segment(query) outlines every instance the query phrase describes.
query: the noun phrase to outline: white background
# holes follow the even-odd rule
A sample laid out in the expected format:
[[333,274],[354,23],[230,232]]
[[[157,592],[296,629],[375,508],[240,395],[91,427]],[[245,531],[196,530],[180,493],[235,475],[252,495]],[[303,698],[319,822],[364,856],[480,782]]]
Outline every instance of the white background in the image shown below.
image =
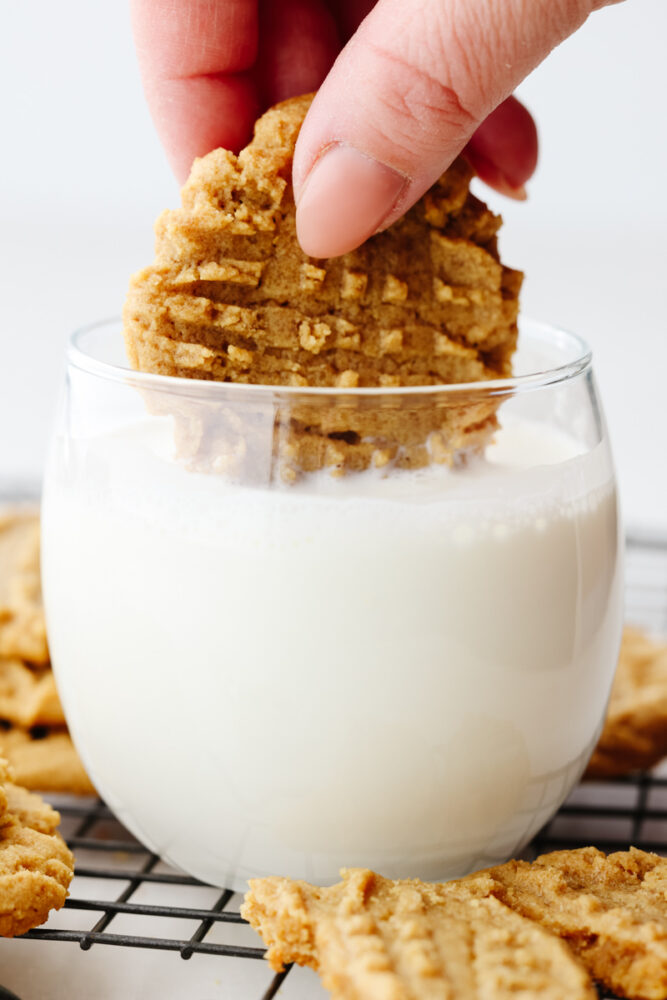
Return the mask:
[[[152,259],[152,222],[163,208],[177,203],[178,192],[144,106],[125,3],[72,0],[24,2],[2,0],[3,28],[0,38],[0,90],[2,106],[0,177],[0,480],[39,482],[68,333],[79,326],[120,312],[129,274]],[[667,474],[665,467],[667,332],[664,304],[667,287],[667,137],[665,123],[667,4],[664,0],[630,0],[597,13],[526,82],[520,93],[539,121],[542,158],[526,204],[516,205],[495,197],[487,198],[506,218],[501,244],[505,261],[527,272],[523,312],[576,330],[592,344],[617,460],[626,519],[630,524],[667,531]]]

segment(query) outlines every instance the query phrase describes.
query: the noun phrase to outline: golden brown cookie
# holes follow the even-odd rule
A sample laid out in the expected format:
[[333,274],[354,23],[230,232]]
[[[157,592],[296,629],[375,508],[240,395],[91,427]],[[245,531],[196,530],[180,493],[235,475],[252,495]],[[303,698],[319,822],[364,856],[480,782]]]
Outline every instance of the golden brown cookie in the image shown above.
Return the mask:
[[94,789],[84,770],[65,727],[65,717],[48,660],[48,650],[41,594],[40,569],[40,516],[33,510],[5,510],[0,513],[0,658],[0,751],[9,758],[18,782],[28,788],[44,791],[94,794]]
[[576,850],[560,851],[542,856],[532,863],[513,861],[485,872],[497,886],[493,893],[507,905],[563,938],[581,959],[593,977],[618,995],[641,1000],[664,1000],[667,996],[667,859],[635,849],[606,856],[594,847]]
[[10,937],[21,934],[45,921],[50,911],[63,905],[73,873],[74,858],[57,832],[60,817],[58,813],[47,805],[37,796],[13,784],[11,774],[5,761],[0,761],[0,935]]
[[484,877],[465,884],[435,885],[413,880],[390,881],[363,869],[342,870],[343,882],[325,889],[281,878],[254,879],[241,912],[268,944],[267,959],[276,971],[290,961],[316,969],[336,1000],[508,1000],[540,996],[541,1000],[594,1000],[596,995],[584,969],[562,942],[532,921],[526,920],[492,896],[493,881]]
[[40,552],[39,535],[40,529],[38,516],[32,512],[8,511],[0,513],[0,657],[25,660],[37,665],[47,665],[49,658],[41,593],[39,560]]
[[46,792],[59,792],[80,795],[94,795],[96,791],[85,771],[67,730],[42,728],[30,730],[13,726],[8,728],[0,728],[0,751],[9,761],[18,783],[30,789]]
[[634,770],[650,768],[667,755],[667,643],[655,641],[638,629],[626,627],[624,630],[617,669],[603,730],[585,774],[586,778],[604,778],[622,775]]
[[[124,311],[125,340],[131,364],[144,371],[210,380],[300,387],[408,387],[487,380],[509,375],[517,333],[516,323],[521,275],[501,265],[495,239],[501,220],[469,192],[470,168],[459,159],[403,218],[353,252],[331,260],[307,258],[297,243],[291,173],[294,144],[312,97],[288,100],[267,112],[256,124],[254,139],[237,157],[222,148],[197,161],[182,192],[182,208],[164,213],[157,222],[155,263],[133,277]],[[410,466],[450,461],[461,448],[476,447],[494,429],[497,401],[471,401],[452,410],[431,401],[412,414],[399,399],[378,424],[377,409],[344,405],[342,413],[307,396],[281,405],[274,451],[284,467],[295,472],[327,466],[342,470],[392,462]],[[175,413],[186,425],[180,445],[198,467],[222,468],[234,461],[245,469],[252,456],[238,454],[240,438],[223,407],[198,407],[185,400]],[[152,405],[159,410],[166,400],[155,392]],[[431,449],[430,435],[439,436]]]
[[[632,848],[607,856],[593,847],[544,854],[531,863],[514,860],[449,883],[429,884],[414,880],[389,881],[364,870],[344,870],[342,883],[323,889],[285,878],[253,879],[241,913],[268,943],[267,957],[275,970],[292,961],[316,968],[335,997],[349,1000],[378,997],[405,1000],[515,996],[593,996],[573,952],[595,979],[616,994],[636,1000],[665,1000],[667,996],[667,859]],[[559,936],[569,949],[553,949],[554,935]],[[528,925],[512,922],[508,914],[528,920]]]
[[64,726],[65,718],[56,687],[53,673],[50,668],[38,669],[32,668],[22,661],[0,657],[0,718],[27,728],[40,725],[47,726]]

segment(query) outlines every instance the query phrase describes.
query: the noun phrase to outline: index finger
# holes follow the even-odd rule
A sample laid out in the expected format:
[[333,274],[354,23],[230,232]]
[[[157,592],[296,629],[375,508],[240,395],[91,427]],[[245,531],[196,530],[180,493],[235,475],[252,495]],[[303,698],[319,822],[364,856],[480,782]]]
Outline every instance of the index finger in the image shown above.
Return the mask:
[[193,160],[219,146],[237,150],[247,142],[259,110],[259,99],[252,73],[258,50],[258,0],[131,0],[132,25],[145,94],[157,130],[179,182],[186,179]]

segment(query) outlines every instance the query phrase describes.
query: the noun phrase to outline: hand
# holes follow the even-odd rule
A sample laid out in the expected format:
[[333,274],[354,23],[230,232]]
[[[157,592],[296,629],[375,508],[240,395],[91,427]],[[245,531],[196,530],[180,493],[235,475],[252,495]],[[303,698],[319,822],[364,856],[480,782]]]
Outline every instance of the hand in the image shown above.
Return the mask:
[[511,197],[525,198],[524,185],[534,171],[537,157],[537,132],[529,112],[509,94],[558,43],[578,28],[592,11],[617,0],[377,0],[157,0],[132,0],[133,27],[147,99],[160,136],[179,181],[186,179],[193,159],[221,145],[238,151],[249,139],[255,118],[267,107],[291,96],[319,89],[297,141],[293,172],[298,238],[306,254],[325,258],[345,253],[397,219],[430,187],[462,150],[485,182]]

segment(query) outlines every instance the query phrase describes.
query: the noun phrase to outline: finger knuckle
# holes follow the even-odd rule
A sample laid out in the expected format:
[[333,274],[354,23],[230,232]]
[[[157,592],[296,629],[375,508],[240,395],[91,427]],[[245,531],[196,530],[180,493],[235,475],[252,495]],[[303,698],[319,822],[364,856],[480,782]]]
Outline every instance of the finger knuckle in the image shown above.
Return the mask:
[[399,135],[403,135],[407,144],[414,141],[416,129],[426,137],[430,135],[435,139],[445,129],[451,134],[468,135],[475,123],[474,115],[466,108],[454,86],[446,79],[445,75],[438,72],[431,59],[416,58],[410,53],[399,53],[375,45],[375,57],[381,67],[383,86],[378,91],[382,105],[391,118],[393,130]]

